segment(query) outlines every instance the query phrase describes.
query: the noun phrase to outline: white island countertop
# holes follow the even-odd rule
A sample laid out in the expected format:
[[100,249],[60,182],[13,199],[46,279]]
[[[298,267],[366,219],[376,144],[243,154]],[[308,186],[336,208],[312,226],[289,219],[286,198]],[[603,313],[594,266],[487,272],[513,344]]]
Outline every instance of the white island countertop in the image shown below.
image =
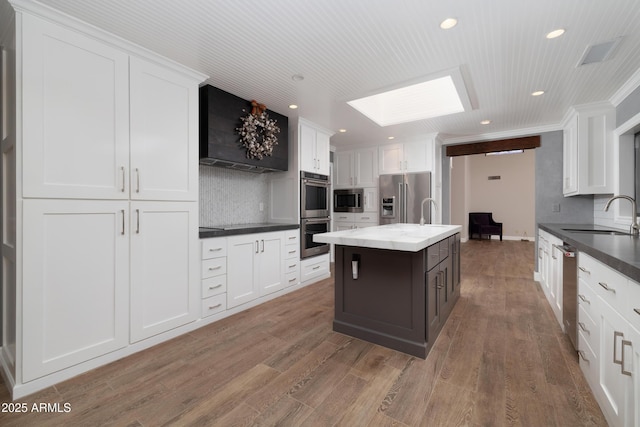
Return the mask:
[[407,224],[401,223],[332,232],[315,234],[313,238],[314,242],[360,247],[415,252],[419,251],[461,231],[462,227],[457,225],[426,224],[422,226],[418,224]]

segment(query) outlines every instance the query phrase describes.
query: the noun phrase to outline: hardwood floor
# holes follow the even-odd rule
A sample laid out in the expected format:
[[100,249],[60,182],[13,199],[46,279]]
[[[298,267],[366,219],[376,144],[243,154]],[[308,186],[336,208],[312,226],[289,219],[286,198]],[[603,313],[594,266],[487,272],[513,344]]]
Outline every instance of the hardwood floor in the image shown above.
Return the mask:
[[[1,426],[157,426],[161,425],[362,426],[606,426],[606,422],[583,377],[568,339],[563,335],[537,283],[533,281],[534,242],[470,241],[462,245],[462,295],[426,361],[333,332],[333,280],[326,280],[90,372],[21,400],[30,406],[34,403],[70,403],[70,413],[0,414]],[[11,402],[7,390],[1,387],[0,402]]]

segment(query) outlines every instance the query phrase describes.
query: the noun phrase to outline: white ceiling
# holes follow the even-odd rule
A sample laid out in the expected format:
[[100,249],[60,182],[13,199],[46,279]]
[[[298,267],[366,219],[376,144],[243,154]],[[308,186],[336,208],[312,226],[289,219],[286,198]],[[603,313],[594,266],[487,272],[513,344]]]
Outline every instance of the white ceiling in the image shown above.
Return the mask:
[[[209,75],[208,83],[246,99],[256,99],[270,109],[293,118],[299,115],[334,131],[344,127],[348,132],[333,136],[332,144],[338,146],[382,143],[391,135],[399,139],[437,132],[450,141],[462,141],[473,135],[507,133],[518,129],[553,126],[561,122],[569,106],[610,99],[640,68],[640,0],[628,0],[316,0],[41,0],[46,4]],[[381,128],[347,105],[346,101],[389,87],[459,66],[469,83],[476,110],[443,117]],[[624,37],[611,59],[601,63],[576,67],[587,46],[617,38]],[[460,22],[452,30],[443,31],[438,24],[447,17],[456,17]],[[547,40],[544,34],[557,28],[565,28],[567,33],[558,39]],[[539,89],[547,91],[542,97],[532,97],[529,93]],[[294,74],[305,76],[303,81],[293,81]],[[480,125],[482,119],[492,120],[491,125]],[[301,107],[290,111],[288,105],[294,103]]]

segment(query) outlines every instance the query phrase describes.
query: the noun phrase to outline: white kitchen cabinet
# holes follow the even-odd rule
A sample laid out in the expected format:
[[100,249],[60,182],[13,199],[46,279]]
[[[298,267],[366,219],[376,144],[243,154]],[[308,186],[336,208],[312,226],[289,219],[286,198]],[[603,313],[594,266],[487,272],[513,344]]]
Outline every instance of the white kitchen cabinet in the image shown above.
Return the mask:
[[[631,321],[633,311],[629,309],[635,289],[630,287],[639,285],[588,255],[580,252],[578,260],[579,287],[578,292],[579,309],[578,314],[579,336],[579,352],[581,359],[580,365],[610,426],[631,427],[637,425],[638,418],[637,399],[640,345],[638,332]],[[590,354],[591,346],[595,347]]]
[[378,222],[377,214],[379,211],[379,194],[377,186],[375,187],[368,187],[363,189],[363,212],[370,214],[376,214],[372,220]]
[[227,295],[227,239],[223,236],[218,238],[209,238],[202,240],[201,251],[202,262],[201,267],[202,303],[201,316],[203,318],[226,311]]
[[132,57],[130,61],[130,84],[131,186],[131,199],[155,200],[198,201],[198,86],[193,80],[175,71]]
[[308,284],[330,277],[330,257],[328,253],[301,260],[301,282]]
[[608,194],[613,193],[613,172],[614,166],[612,150],[613,138],[613,131],[615,127],[615,108],[608,103],[603,103],[574,107],[564,128],[563,147],[563,195],[568,196],[586,194]]
[[232,308],[251,301],[261,296],[280,290],[286,286],[284,272],[285,235],[281,232],[272,232],[268,233],[252,234],[228,237],[227,286],[227,307]]
[[25,200],[23,204],[23,253],[28,254],[23,260],[22,277],[22,339],[22,381],[27,382],[121,348],[128,344],[129,293],[129,203],[122,201]]
[[114,199],[128,199],[129,145],[129,55],[90,37],[25,13],[22,18],[22,67],[27,71],[22,76],[23,145],[23,197]]
[[549,280],[550,281],[548,289],[549,291],[548,300],[552,308],[559,325],[564,331],[563,314],[563,260],[564,254],[558,247],[563,246],[563,241],[555,236],[550,235],[549,241],[549,245],[551,257],[550,263]]
[[198,207],[196,203],[168,202],[131,202],[131,303],[130,324],[131,342],[135,342],[158,334],[193,321],[199,317],[200,284],[199,267]]
[[330,152],[330,138],[331,134],[314,126],[310,123],[300,121],[299,126],[300,150],[300,162],[301,170],[325,175],[329,175]]
[[549,294],[550,276],[551,259],[549,247],[549,240],[550,234],[543,230],[539,229],[538,232],[538,270],[540,283],[545,296]]
[[371,213],[367,212],[359,213],[347,212],[349,213],[335,213],[333,219],[334,217],[333,231],[340,231],[344,230],[362,228],[379,225],[378,222],[378,217],[376,213]]
[[367,148],[363,149],[336,152],[334,158],[334,173],[335,177],[334,184],[335,188],[376,187],[378,182],[378,153],[376,148]]
[[379,174],[385,174],[431,171],[434,167],[434,157],[435,141],[432,137],[422,141],[401,143],[379,146]]
[[284,262],[285,286],[293,286],[300,283],[300,236],[300,231],[296,229],[294,230],[289,230],[284,233],[284,243],[285,245]]

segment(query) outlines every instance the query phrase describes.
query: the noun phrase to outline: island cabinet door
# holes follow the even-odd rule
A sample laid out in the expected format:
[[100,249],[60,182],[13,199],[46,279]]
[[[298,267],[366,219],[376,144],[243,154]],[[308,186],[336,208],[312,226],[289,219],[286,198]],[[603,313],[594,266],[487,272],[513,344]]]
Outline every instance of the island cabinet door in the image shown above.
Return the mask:
[[426,273],[426,280],[425,278],[426,288],[425,292],[426,298],[426,332],[425,339],[428,343],[432,338],[436,337],[440,326],[440,304],[439,299],[440,289],[438,289],[440,281],[440,274],[438,268],[435,268]]

